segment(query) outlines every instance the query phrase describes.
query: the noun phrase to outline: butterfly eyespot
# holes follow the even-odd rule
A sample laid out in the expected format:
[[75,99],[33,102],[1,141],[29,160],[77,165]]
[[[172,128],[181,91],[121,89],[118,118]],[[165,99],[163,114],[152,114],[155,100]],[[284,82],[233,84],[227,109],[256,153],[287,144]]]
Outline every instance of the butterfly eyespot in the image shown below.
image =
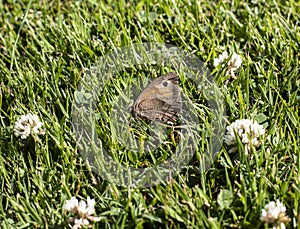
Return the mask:
[[166,87],[168,86],[168,82],[163,82],[163,86]]

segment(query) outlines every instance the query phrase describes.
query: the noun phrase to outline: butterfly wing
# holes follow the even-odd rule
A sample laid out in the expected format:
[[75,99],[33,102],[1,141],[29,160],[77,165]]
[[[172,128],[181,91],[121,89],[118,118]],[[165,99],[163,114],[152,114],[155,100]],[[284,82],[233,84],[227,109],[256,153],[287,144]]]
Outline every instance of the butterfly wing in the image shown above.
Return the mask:
[[145,118],[151,120],[159,120],[166,123],[173,123],[177,121],[178,120],[181,107],[181,102],[176,101],[172,104],[170,104],[158,99],[153,99],[148,103],[152,104],[152,106],[146,107],[142,110],[139,114],[141,118]]
[[142,119],[157,120],[168,123],[173,123],[177,121],[179,117],[180,110],[182,105],[181,101],[180,92],[178,84],[179,80],[176,73],[169,73],[162,76],[155,80],[144,89],[138,97],[135,102],[132,111],[134,117]]

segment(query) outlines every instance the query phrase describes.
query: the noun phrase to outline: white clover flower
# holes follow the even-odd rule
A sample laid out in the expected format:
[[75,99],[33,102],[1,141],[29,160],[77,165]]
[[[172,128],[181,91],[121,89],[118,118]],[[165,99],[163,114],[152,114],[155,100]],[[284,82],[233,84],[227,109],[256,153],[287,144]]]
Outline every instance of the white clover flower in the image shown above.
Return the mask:
[[233,78],[234,76],[234,72],[240,67],[242,63],[242,59],[241,56],[235,53],[233,53],[229,62],[228,61],[228,65],[229,69],[227,70],[227,74],[230,74]]
[[[231,75],[233,78],[234,76],[234,72],[241,66],[242,62],[242,57],[234,52],[233,53],[229,61],[228,62],[227,66],[228,68],[226,72],[226,75]],[[222,67],[226,67],[224,66],[224,62],[228,60],[229,56],[227,52],[228,51],[224,51],[223,53],[216,58],[214,60],[214,67],[216,67],[221,64],[222,64]]]
[[39,119],[37,115],[33,114],[29,114],[25,115],[22,115],[16,122],[14,128],[14,133],[18,138],[20,135],[21,139],[25,139],[29,137],[30,134],[34,134],[41,135],[45,134],[45,130],[42,130],[43,123],[39,121]]
[[77,207],[78,214],[80,217],[84,217],[85,216],[87,212],[86,207],[87,209],[87,205],[85,201],[83,200],[82,199],[79,203],[78,208]]
[[266,205],[264,209],[262,209],[260,220],[263,222],[269,223],[274,225],[274,227],[272,228],[285,229],[285,222],[289,222],[290,220],[290,218],[285,215],[286,209],[286,208],[277,198],[276,202],[272,201]]
[[79,229],[83,227],[81,226],[89,226],[89,224],[90,224],[88,219],[79,218],[75,218],[77,219],[74,219],[74,224],[72,228],[73,229]]
[[274,222],[279,218],[279,214],[281,213],[285,213],[286,209],[284,205],[278,200],[276,202],[272,201],[265,206],[265,209],[262,209],[261,220],[265,222],[273,223]]
[[78,208],[78,199],[75,197],[73,197],[69,200],[67,200],[63,207],[63,211],[65,212],[76,213]]
[[[227,58],[228,60],[228,55],[227,51],[224,51],[223,53],[216,58],[214,60],[214,67],[216,67],[226,61]],[[223,67],[225,66],[223,65],[222,65]]]
[[87,200],[87,215],[91,215],[95,213],[95,207],[94,209],[95,203],[96,203],[94,199],[90,199],[90,197],[88,197]]
[[81,226],[89,226],[90,222],[96,222],[100,221],[100,218],[92,215],[95,213],[95,200],[88,197],[86,202],[83,200],[78,201],[78,199],[74,197],[73,197],[69,200],[67,200],[63,207],[63,212],[69,212],[77,215],[73,218],[70,218],[70,222],[74,223],[72,229],[78,229],[83,227]]
[[244,144],[246,155],[250,150],[252,145],[256,148],[260,146],[260,142],[258,141],[258,137],[259,137],[265,133],[265,128],[264,130],[263,126],[258,124],[257,121],[253,121],[248,119],[243,119],[241,120],[237,120],[234,122],[229,126],[228,125],[226,129],[227,131],[224,140],[227,145],[232,145],[236,146],[229,150],[229,153],[234,152],[237,150],[237,146],[236,148],[237,142],[237,136],[242,140],[240,141]]

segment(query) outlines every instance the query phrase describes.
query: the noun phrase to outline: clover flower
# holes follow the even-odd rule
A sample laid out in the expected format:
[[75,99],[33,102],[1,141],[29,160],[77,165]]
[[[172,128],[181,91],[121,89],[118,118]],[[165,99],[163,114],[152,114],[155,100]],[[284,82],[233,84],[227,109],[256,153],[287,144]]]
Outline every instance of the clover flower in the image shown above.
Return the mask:
[[250,151],[251,147],[251,145],[255,147],[256,148],[260,146],[260,141],[259,143],[258,137],[259,137],[265,133],[265,130],[262,125],[258,124],[257,121],[253,121],[248,119],[243,119],[241,120],[237,120],[234,122],[229,126],[228,125],[226,129],[227,131],[224,140],[227,145],[232,145],[236,146],[229,150],[229,153],[237,151],[237,147],[236,147],[238,140],[237,142],[237,137],[239,137],[244,145],[246,154]]
[[[227,68],[226,75],[231,75],[233,78],[235,75],[235,71],[240,67],[242,63],[242,59],[240,55],[239,55],[234,52],[231,56],[231,57],[227,64],[228,70]],[[222,64],[222,67],[225,67],[224,63],[227,59],[228,61],[229,56],[227,52],[228,51],[224,51],[223,53],[216,58],[214,60],[214,67],[216,67],[221,64]]]
[[214,67],[216,67],[221,64],[223,64],[222,67],[224,67],[223,61],[224,63],[228,57],[229,57],[227,51],[224,51],[223,53],[218,56],[218,57],[214,59]]
[[66,201],[66,202],[63,207],[63,211],[66,212],[75,213],[77,212],[78,204],[78,199],[75,197],[71,197],[71,199]]
[[262,209],[260,220],[263,222],[271,224],[273,224],[273,229],[285,229],[285,223],[290,221],[290,218],[285,214],[286,210],[286,208],[277,198],[276,202],[272,201],[266,205],[264,209]]
[[81,228],[85,226],[91,227],[90,222],[96,222],[100,221],[100,218],[92,215],[95,213],[95,207],[94,209],[95,204],[95,200],[88,197],[86,202],[83,200],[78,201],[77,197],[73,197],[69,200],[67,200],[63,207],[63,212],[69,212],[77,215],[74,217],[70,218],[69,222],[73,222],[73,226],[72,229],[77,229]]
[[41,122],[40,121],[38,116],[34,114],[29,114],[25,115],[22,115],[16,122],[14,128],[14,133],[18,138],[20,135],[21,139],[24,139],[28,138],[30,134],[35,135],[35,134],[39,135],[43,135],[45,134],[45,130],[42,130],[43,123]]

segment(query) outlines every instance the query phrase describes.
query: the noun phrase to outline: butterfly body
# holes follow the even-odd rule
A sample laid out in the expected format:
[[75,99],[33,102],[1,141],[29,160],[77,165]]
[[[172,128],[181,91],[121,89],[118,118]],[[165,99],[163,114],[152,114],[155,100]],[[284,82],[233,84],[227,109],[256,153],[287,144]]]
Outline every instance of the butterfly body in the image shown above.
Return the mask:
[[180,92],[178,84],[179,80],[177,73],[169,73],[159,77],[149,84],[140,94],[135,101],[133,106],[132,113],[135,118],[151,120],[161,121],[167,123],[173,123],[177,121],[179,117],[179,113],[182,105],[181,102]]

